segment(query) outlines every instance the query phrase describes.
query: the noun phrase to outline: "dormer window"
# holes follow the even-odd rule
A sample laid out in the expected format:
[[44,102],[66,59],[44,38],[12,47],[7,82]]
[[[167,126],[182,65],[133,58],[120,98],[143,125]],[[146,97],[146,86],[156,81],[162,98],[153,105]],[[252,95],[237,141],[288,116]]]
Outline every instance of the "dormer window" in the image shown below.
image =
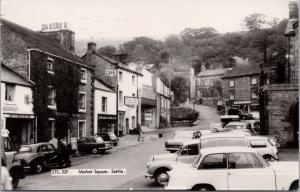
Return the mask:
[[87,70],[83,68],[81,68],[81,83],[86,83],[87,77]]
[[54,60],[52,58],[48,57],[47,60],[47,69],[48,73],[53,74],[54,72],[53,68],[54,62]]

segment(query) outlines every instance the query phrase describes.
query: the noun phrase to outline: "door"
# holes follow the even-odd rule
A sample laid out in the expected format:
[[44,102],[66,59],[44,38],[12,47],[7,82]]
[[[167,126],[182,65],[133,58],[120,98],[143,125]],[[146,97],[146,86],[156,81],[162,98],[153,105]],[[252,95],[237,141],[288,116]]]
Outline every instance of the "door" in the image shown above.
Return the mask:
[[130,133],[129,132],[129,118],[126,118],[125,128],[126,130],[126,134]]
[[194,162],[197,157],[199,153],[199,146],[196,144],[192,144],[194,145],[188,145],[183,148],[180,152],[180,153],[177,158],[178,161],[186,163],[190,163],[190,164]]
[[272,169],[268,167],[264,167],[258,159],[254,153],[232,153],[228,155],[228,184],[229,190],[276,190],[275,183],[275,175]]
[[50,165],[55,165],[59,163],[60,161],[60,160],[58,156],[57,152],[52,144],[47,144],[47,164]]

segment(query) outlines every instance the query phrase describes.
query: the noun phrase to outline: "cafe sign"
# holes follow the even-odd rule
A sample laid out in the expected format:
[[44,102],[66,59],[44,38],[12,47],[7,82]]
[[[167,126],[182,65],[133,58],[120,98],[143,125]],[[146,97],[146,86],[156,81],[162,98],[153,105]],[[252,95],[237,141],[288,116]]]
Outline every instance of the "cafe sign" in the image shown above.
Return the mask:
[[137,106],[138,104],[138,98],[136,97],[131,97],[125,96],[125,105],[130,106]]

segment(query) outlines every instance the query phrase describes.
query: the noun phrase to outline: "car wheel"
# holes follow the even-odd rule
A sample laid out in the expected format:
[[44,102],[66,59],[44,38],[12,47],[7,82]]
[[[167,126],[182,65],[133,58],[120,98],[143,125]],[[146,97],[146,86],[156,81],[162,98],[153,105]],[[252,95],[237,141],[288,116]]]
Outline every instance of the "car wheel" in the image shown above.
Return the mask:
[[155,183],[161,186],[165,185],[168,181],[169,179],[169,175],[167,174],[167,170],[162,170],[160,171],[155,174]]
[[39,163],[36,163],[32,165],[32,169],[34,173],[41,173],[42,172],[44,168],[42,163],[38,162]]
[[19,182],[19,178],[13,178],[12,181],[12,185],[13,189],[16,189]]
[[272,162],[276,160],[271,156],[264,156],[265,161],[270,162]]
[[208,185],[200,185],[193,187],[192,190],[195,191],[212,191],[216,190],[212,187]]
[[98,149],[97,148],[93,148],[92,151],[93,154],[97,154],[98,153]]
[[289,191],[293,191],[297,192],[299,189],[299,185],[298,181],[297,181],[293,183],[290,188]]

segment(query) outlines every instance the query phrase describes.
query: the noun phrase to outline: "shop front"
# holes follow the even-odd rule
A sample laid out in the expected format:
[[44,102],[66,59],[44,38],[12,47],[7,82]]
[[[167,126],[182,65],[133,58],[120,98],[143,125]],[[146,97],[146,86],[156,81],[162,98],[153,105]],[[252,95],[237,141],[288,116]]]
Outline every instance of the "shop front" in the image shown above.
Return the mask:
[[97,132],[116,132],[117,122],[117,116],[115,115],[99,114],[98,115],[98,123]]

